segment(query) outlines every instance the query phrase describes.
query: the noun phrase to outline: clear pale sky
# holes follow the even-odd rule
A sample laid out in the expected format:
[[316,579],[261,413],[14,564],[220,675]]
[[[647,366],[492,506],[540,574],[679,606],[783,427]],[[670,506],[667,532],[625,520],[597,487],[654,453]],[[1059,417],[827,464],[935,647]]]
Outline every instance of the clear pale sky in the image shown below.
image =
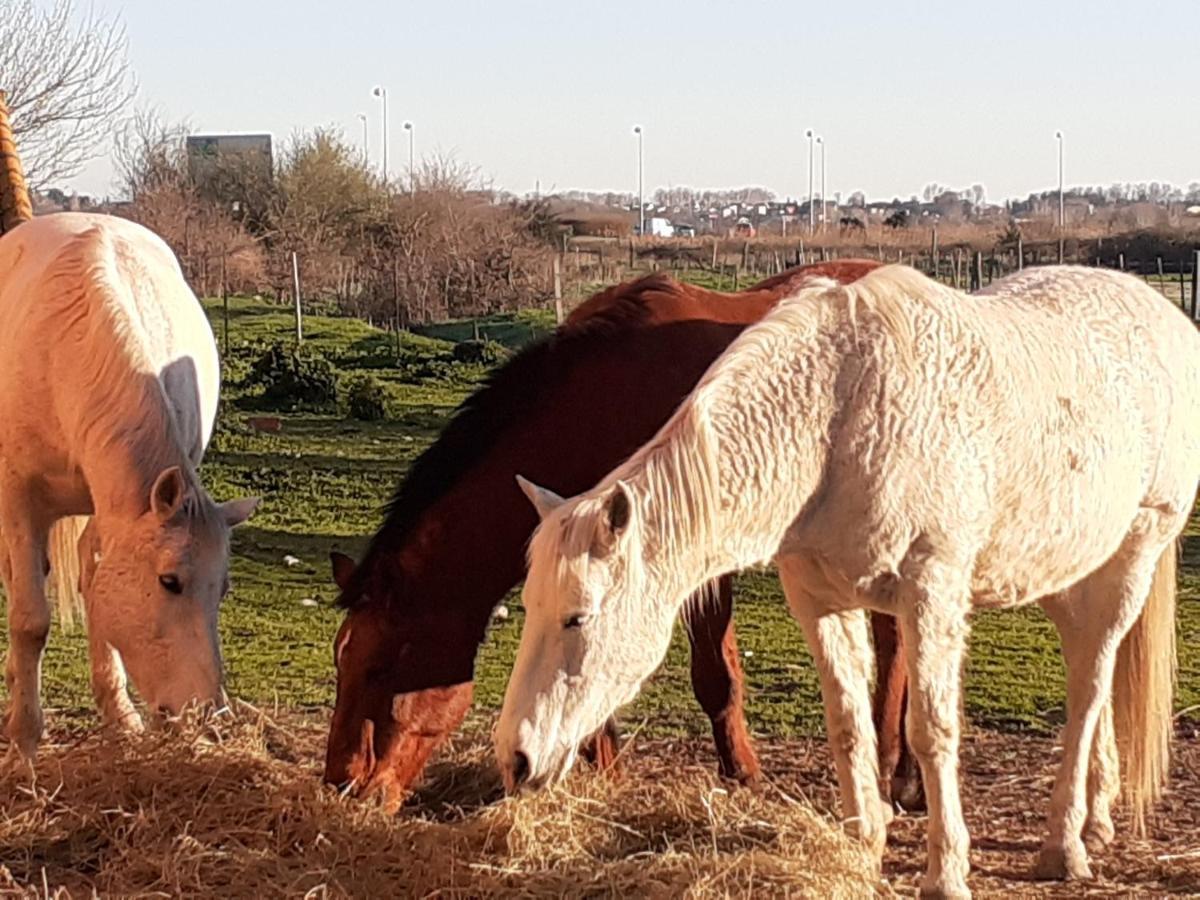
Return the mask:
[[[408,158],[402,121],[414,121],[418,155],[440,149],[479,167],[496,185],[516,192],[575,188],[633,190],[637,187],[635,123],[644,126],[646,186],[727,187],[761,185],[793,197],[808,191],[804,131],[810,126],[827,139],[828,193],[864,190],[870,198],[908,197],[932,180],[957,188],[981,181],[994,201],[1056,184],[1055,129],[1065,131],[1067,184],[1200,180],[1200,128],[1195,41],[1200,31],[1200,0],[989,2],[803,2],[784,0],[721,2],[442,2],[203,0],[93,0],[98,12],[121,15],[128,29],[131,61],[142,89],[138,104],[154,104],[170,119],[187,118],[198,131],[269,131],[281,140],[296,128],[333,124],[361,143],[360,111],[370,115],[371,160],[380,160],[381,112],[370,88],[382,83],[390,93],[392,169],[399,173]],[[108,161],[98,161],[74,182],[78,190],[104,194],[112,185]]]

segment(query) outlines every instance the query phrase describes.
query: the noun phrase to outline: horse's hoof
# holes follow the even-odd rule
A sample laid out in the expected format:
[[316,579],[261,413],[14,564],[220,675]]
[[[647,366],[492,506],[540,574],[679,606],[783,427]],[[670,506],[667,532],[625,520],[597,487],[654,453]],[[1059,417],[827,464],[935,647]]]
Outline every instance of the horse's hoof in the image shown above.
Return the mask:
[[909,814],[922,814],[927,811],[926,800],[922,783],[920,778],[898,778],[893,780],[891,795],[894,802],[904,811]]
[[1093,877],[1088,864],[1086,853],[1081,843],[1075,850],[1071,851],[1064,847],[1043,847],[1040,851],[1034,873],[1036,878],[1042,880],[1083,881]]
[[964,880],[956,882],[944,878],[941,883],[932,885],[922,884],[918,896],[924,900],[971,900],[971,893]]

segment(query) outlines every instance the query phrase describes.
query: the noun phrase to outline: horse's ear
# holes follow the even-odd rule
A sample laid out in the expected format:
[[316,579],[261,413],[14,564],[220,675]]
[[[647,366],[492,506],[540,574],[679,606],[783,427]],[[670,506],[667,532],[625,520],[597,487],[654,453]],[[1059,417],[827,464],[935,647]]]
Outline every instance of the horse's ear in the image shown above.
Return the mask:
[[622,484],[618,482],[606,502],[605,507],[606,520],[609,532],[614,536],[619,535],[628,525],[631,515],[631,506],[628,494]]
[[342,591],[348,590],[355,570],[355,563],[350,557],[337,551],[330,551],[330,558],[333,580]]
[[160,473],[151,489],[150,498],[150,505],[152,510],[160,520],[165,522],[173,517],[183,505],[187,489],[182,470],[179,466],[173,466]]
[[521,476],[517,474],[516,479],[519,486],[538,512],[539,518],[543,519],[564,502],[563,498],[552,491],[534,484]]
[[222,503],[218,506],[227,527],[234,527],[246,521],[255,510],[260,502],[260,498],[243,498]]

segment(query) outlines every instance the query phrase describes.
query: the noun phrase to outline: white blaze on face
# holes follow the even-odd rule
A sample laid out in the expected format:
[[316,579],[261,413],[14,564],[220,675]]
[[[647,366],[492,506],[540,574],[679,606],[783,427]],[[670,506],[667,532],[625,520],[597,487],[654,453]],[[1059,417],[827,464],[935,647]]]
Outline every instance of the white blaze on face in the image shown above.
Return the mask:
[[523,785],[536,787],[564,776],[573,764],[579,743],[596,730],[617,707],[634,697],[642,681],[659,663],[669,642],[673,615],[645,607],[637,531],[627,490],[619,484],[596,496],[567,501],[522,480],[521,486],[544,518],[530,545],[530,569],[522,595],[526,616],[519,651],[495,734],[498,762],[510,790]]

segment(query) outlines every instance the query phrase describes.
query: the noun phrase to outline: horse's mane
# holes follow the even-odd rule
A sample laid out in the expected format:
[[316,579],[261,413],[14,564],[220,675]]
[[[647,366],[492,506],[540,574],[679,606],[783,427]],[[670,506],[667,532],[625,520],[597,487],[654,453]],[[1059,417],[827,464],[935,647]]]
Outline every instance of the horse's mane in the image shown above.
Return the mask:
[[362,598],[369,560],[404,541],[431,506],[444,497],[456,480],[487,456],[499,435],[543,403],[545,397],[579,359],[581,351],[595,348],[648,322],[655,295],[680,292],[681,285],[664,274],[655,274],[605,290],[585,302],[589,312],[579,316],[582,305],[561,328],[524,348],[504,365],[492,371],[482,385],[460,405],[436,441],[416,459],[384,508],[384,520],[371,540],[349,588],[341,593],[339,604],[346,608],[354,607]]
[[[404,541],[426,513],[461,476],[485,458],[503,431],[543,404],[546,396],[585,352],[654,322],[654,308],[673,298],[744,298],[753,291],[771,291],[784,295],[802,281],[841,263],[825,263],[788,270],[736,294],[726,294],[678,282],[665,273],[655,273],[607,288],[580,304],[554,333],[522,349],[504,365],[492,371],[482,385],[460,405],[435,442],[419,455],[383,509],[383,520],[370,541],[350,585],[340,593],[339,605],[346,609],[356,606],[363,598],[372,561]],[[864,262],[845,261],[844,265],[864,266]]]
[[[136,333],[136,325],[117,298],[128,296],[129,288],[118,275],[117,249],[112,238],[103,228],[93,227],[75,236],[42,277],[47,297],[39,313],[55,326],[59,349],[67,355],[78,384],[87,384],[93,400],[72,409],[80,436],[92,434],[99,436],[99,445],[118,444],[128,447],[134,458],[149,462],[163,454],[157,438],[165,434],[180,450],[179,456],[187,460],[167,398],[159,380],[148,374],[152,369]],[[113,421],[113,411],[136,410],[119,422]],[[137,265],[137,254],[127,254],[123,265]],[[185,478],[196,478],[191,466],[184,465]]]

